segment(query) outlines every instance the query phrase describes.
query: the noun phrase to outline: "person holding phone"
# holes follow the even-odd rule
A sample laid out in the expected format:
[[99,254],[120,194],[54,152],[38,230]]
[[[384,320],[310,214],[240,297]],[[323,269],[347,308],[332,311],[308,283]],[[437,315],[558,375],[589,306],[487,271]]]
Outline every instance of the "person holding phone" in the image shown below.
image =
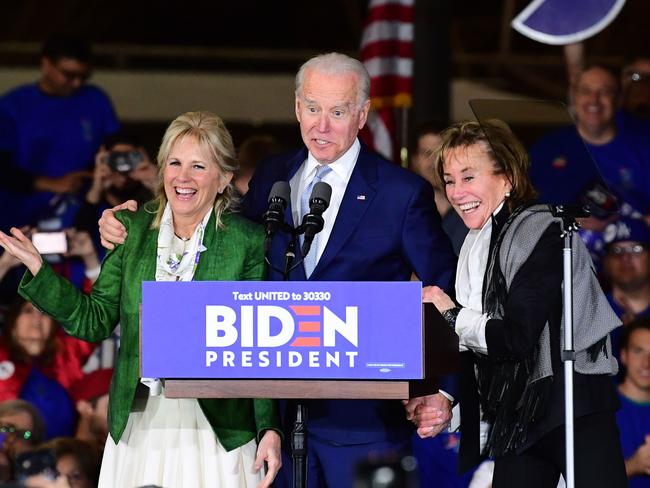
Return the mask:
[[[118,215],[130,234],[125,243],[107,254],[98,279],[89,295],[84,295],[51,269],[25,236],[16,228],[11,229],[12,237],[0,232],[0,245],[19,258],[28,268],[18,292],[53,315],[70,334],[92,341],[102,340],[110,335],[119,321],[121,329],[121,344],[111,384],[109,402],[109,437],[106,443],[99,483],[100,487],[155,485],[205,487],[269,487],[281,465],[279,412],[275,401],[263,399],[167,399],[161,385],[148,389],[139,374],[139,315],[142,281],[241,280],[261,280],[265,273],[262,228],[233,213],[237,195],[231,181],[238,168],[232,139],[221,119],[210,112],[189,112],[176,118],[165,132],[157,158],[161,177],[156,200],[142,206],[138,213],[124,212]],[[265,477],[262,472],[264,461],[269,467]],[[170,299],[170,306],[184,306]]]
[[99,212],[105,208],[118,205],[129,199],[135,199],[140,205],[152,199],[158,180],[158,171],[144,148],[140,146],[135,138],[126,132],[119,132],[105,139],[104,143],[96,154],[92,182],[75,222],[76,227],[87,231],[92,234],[96,232],[96,224]]

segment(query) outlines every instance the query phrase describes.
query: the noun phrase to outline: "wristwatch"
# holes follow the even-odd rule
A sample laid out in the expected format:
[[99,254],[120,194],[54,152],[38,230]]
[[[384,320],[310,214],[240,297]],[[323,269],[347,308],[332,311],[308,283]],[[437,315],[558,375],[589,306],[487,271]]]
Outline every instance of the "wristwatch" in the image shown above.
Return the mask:
[[457,317],[461,309],[461,308],[457,306],[443,311],[442,310],[441,314],[447,323],[453,328],[455,328],[455,324],[457,319]]

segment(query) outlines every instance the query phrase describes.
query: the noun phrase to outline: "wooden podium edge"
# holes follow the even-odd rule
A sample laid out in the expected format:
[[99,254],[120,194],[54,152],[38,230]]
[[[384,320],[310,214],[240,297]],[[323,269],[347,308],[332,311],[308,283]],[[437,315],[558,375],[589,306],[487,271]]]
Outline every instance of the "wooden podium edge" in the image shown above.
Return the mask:
[[409,381],[333,380],[252,380],[230,379],[226,380],[204,379],[168,379],[164,381],[165,387],[165,396],[171,398],[266,398],[289,399],[409,399]]

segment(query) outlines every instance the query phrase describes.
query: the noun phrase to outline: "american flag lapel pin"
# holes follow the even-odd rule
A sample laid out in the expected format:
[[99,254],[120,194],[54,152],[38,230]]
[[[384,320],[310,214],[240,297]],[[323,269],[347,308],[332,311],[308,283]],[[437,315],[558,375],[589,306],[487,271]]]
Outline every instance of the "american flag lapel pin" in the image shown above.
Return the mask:
[[364,201],[366,200],[366,196],[364,195],[357,195],[357,200]]

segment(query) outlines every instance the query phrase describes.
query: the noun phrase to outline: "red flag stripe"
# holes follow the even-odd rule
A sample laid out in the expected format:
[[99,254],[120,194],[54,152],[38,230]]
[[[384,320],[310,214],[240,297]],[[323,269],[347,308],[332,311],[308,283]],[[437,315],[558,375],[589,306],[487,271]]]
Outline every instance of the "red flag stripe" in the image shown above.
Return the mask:
[[362,133],[365,142],[389,159],[399,162],[396,132],[395,107],[410,107],[411,103],[413,65],[414,9],[414,0],[370,0],[360,47],[361,51],[361,58],[371,77],[371,96],[373,109],[369,115],[367,123]]
[[412,94],[412,78],[393,76],[395,75],[387,75],[381,77],[373,78],[373,82],[371,86],[371,90],[370,94],[371,98],[378,97],[384,97],[398,94],[399,93],[405,93]]
[[412,23],[414,20],[414,7],[402,4],[389,3],[377,6],[371,6],[368,16],[366,20],[366,25],[374,21],[389,20],[395,20]]

